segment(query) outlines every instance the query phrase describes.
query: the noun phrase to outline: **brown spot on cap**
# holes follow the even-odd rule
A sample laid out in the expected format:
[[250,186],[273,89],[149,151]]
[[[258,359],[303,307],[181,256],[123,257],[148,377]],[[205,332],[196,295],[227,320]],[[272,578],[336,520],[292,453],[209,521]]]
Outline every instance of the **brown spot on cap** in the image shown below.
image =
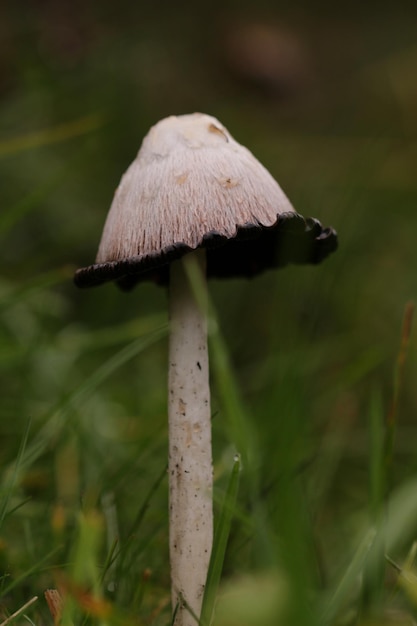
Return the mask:
[[212,123],[210,123],[208,127],[209,131],[210,132],[219,135],[224,138],[227,143],[229,140],[227,134],[220,128],[216,125]]
[[181,185],[185,183],[188,177],[188,173],[184,173],[180,175],[175,176],[176,183]]

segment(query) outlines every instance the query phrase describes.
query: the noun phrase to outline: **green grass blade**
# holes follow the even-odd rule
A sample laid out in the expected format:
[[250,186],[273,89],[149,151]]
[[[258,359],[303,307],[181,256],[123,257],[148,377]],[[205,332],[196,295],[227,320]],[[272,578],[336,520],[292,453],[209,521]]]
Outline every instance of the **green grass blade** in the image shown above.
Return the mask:
[[18,202],[9,207],[4,208],[0,217],[0,234],[4,236],[9,231],[22,219],[28,214],[44,203],[49,195],[58,185],[64,177],[64,175],[61,171],[60,174],[48,181],[48,182],[37,187]]
[[105,362],[82,384],[73,392],[61,411],[67,409],[76,408],[98,387],[113,374],[116,370],[146,349],[158,341],[167,334],[167,327],[165,326],[147,335],[136,340],[126,346],[111,357]]
[[41,559],[35,564],[24,571],[10,582],[10,584],[4,586],[1,591],[3,597],[7,596],[13,589],[17,588],[25,581],[31,576],[36,573],[40,573],[44,568],[45,564],[49,562],[52,558],[55,555],[62,549],[60,545],[49,552]]
[[160,314],[154,314],[149,316],[145,316],[119,324],[115,326],[114,325],[97,330],[83,330],[71,328],[65,329],[59,338],[59,345],[65,350],[78,354],[115,346],[132,341],[139,337],[153,332],[153,331],[166,325],[166,315]]
[[89,133],[97,130],[104,124],[104,117],[97,113],[81,117],[77,119],[48,128],[39,131],[35,131],[0,141],[0,158],[8,157],[21,152],[39,148],[44,146],[63,142]]
[[[400,344],[394,372],[393,395],[389,411],[386,420],[384,420],[381,393],[374,392],[371,399],[369,429],[370,438],[369,457],[370,483],[370,513],[371,523],[378,528],[378,533],[369,554],[364,571],[361,604],[361,612],[367,615],[372,614],[376,617],[381,606],[384,590],[386,539],[385,535],[387,528],[396,529],[397,525],[392,523],[396,516],[396,511],[390,507],[389,526],[386,526],[386,502],[389,494],[391,475],[394,458],[395,435],[397,427],[400,398],[403,385],[404,372],[412,328],[414,309],[414,303],[408,303],[405,308],[402,327]],[[397,524],[400,529],[404,522]],[[393,534],[391,531],[391,542]]]
[[386,471],[384,454],[385,434],[385,426],[384,411],[382,401],[382,395],[379,389],[374,389],[371,398],[369,413],[369,463],[370,519],[373,526],[379,529],[369,553],[364,570],[360,609],[362,614],[369,615],[379,611],[384,591],[384,578],[386,565],[385,556],[385,541],[383,527],[385,518],[386,480]]
[[31,424],[30,418],[27,423],[19,449],[12,474],[7,486],[5,488],[0,509],[0,529],[1,529],[4,521],[14,488],[18,480],[19,474],[22,468]]
[[416,497],[417,489],[417,480],[415,476],[410,481],[402,483],[400,487],[392,493],[391,497],[387,500],[387,509],[388,513],[385,526],[386,548],[388,555],[394,554],[408,545],[415,537],[415,528],[417,516],[417,501]]
[[201,613],[200,622],[201,626],[210,626],[213,615],[214,606],[222,572],[225,554],[230,533],[231,525],[236,505],[239,483],[239,478],[241,467],[240,457],[236,454],[228,485],[220,512],[218,523],[215,530],[213,546],[209,567]]
[[6,311],[8,307],[12,307],[22,302],[27,302],[32,296],[37,294],[42,291],[54,286],[62,284],[72,279],[74,272],[74,268],[70,266],[63,266],[56,269],[40,274],[30,281],[14,289],[8,287],[3,289],[3,284],[1,285],[2,289],[0,304],[0,312]]
[[43,452],[52,440],[62,428],[65,422],[65,418],[73,411],[79,409],[83,402],[118,369],[147,348],[158,341],[167,334],[167,327],[165,326],[145,336],[133,341],[116,353],[106,361],[87,379],[67,397],[65,401],[53,410],[43,426],[38,433],[27,447],[24,462],[25,467],[33,463]]
[[132,535],[137,532],[146,513],[149,507],[152,497],[154,496],[162,482],[166,476],[168,467],[164,465],[160,474],[156,477],[155,481],[151,484],[149,490],[146,495],[138,511],[130,528],[130,531],[126,534]]
[[367,557],[374,543],[376,532],[374,529],[370,529],[365,535],[347,567],[342,577],[330,595],[322,612],[321,621],[322,624],[328,624],[332,623],[343,607],[350,594],[352,589],[357,581],[359,576],[363,571]]
[[390,408],[387,416],[386,425],[385,454],[386,474],[388,479],[393,461],[396,429],[397,429],[399,406],[403,385],[405,365],[409,346],[412,328],[414,311],[415,307],[414,303],[408,302],[405,308],[402,327],[400,345],[397,357],[396,366],[394,372],[393,396]]
[[370,517],[373,522],[378,522],[383,508],[386,492],[386,482],[384,458],[384,447],[385,435],[384,412],[382,402],[382,393],[374,388],[371,398],[369,413],[369,474],[370,482],[369,486],[370,492]]

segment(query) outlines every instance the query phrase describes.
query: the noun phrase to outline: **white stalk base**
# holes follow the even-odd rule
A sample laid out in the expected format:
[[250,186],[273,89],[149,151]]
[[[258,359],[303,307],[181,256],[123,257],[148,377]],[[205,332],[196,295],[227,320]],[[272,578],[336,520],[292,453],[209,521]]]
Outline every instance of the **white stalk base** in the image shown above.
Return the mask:
[[[169,498],[170,520],[170,556],[173,611],[178,605],[175,626],[196,626],[195,620],[183,604],[187,604],[199,618],[212,546],[213,531],[212,490],[213,476],[211,446],[211,419],[207,341],[207,323],[206,316],[197,303],[180,259],[172,264],[170,272],[170,299],[169,388],[168,408],[169,416]],[[204,251],[193,252],[200,263],[204,264]]]

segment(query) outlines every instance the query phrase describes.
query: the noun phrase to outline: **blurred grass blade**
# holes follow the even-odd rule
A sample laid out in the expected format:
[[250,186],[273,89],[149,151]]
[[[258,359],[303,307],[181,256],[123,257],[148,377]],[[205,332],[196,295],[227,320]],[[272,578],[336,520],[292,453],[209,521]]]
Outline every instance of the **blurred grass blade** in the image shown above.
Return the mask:
[[406,305],[404,314],[399,352],[398,351],[396,366],[394,374],[394,383],[393,396],[391,406],[387,416],[387,423],[385,447],[385,459],[387,476],[393,461],[393,455],[395,434],[398,417],[399,403],[403,385],[405,364],[407,356],[411,333],[415,306],[411,301]]
[[361,613],[366,616],[377,615],[380,609],[384,591],[384,583],[386,563],[385,556],[385,538],[384,533],[386,490],[386,477],[384,457],[384,449],[386,426],[381,391],[373,388],[369,412],[369,488],[370,518],[372,526],[379,529],[369,553],[364,570],[361,599]]
[[[7,596],[13,589],[17,588],[33,574],[42,572],[46,563],[48,563],[52,557],[58,553],[62,549],[62,545],[53,549],[49,552],[42,558],[33,565],[21,573],[11,580],[9,584],[4,586],[1,590],[3,597]],[[36,586],[38,580],[31,582]]]
[[91,114],[66,123],[60,124],[51,128],[24,134],[24,135],[0,141],[0,158],[10,156],[18,153],[48,145],[65,141],[91,132],[96,130],[104,124],[104,117],[100,114]]
[[61,412],[71,409],[78,408],[81,403],[87,397],[119,368],[138,354],[161,339],[162,337],[166,336],[168,331],[167,326],[163,326],[149,334],[134,341],[115,354],[106,361],[82,384],[71,395],[66,402],[64,406],[60,408]]
[[98,387],[114,373],[119,368],[150,346],[158,341],[167,334],[167,325],[145,336],[141,337],[127,345],[107,360],[87,379],[76,389],[57,407],[53,410],[43,426],[27,448],[24,461],[25,467],[34,462],[44,451],[53,437],[61,430],[64,424],[64,420],[70,412],[78,409]]
[[384,458],[385,428],[384,411],[382,401],[382,395],[381,391],[374,388],[372,392],[369,411],[369,466],[370,512],[371,520],[376,523],[379,521],[383,506],[386,494],[386,482]]
[[41,185],[18,202],[7,208],[3,208],[0,217],[0,234],[4,236],[17,222],[41,204],[47,198],[50,193],[64,178],[67,173],[65,170],[65,172],[61,172],[50,180],[45,184]]
[[77,537],[73,550],[70,575],[73,582],[80,585],[86,585],[96,595],[100,595],[101,591],[101,579],[97,562],[97,558],[103,537],[104,523],[102,516],[93,509],[84,513],[80,513],[78,518]]
[[[103,518],[94,508],[79,515],[76,537],[70,561],[69,577],[64,577],[62,581],[66,594],[62,615],[62,624],[78,624],[88,623],[93,619],[97,626],[104,626],[108,624],[113,612],[113,605],[104,597],[102,589],[102,580],[100,575],[99,556],[103,537],[104,525]],[[84,615],[84,620],[80,620],[80,613]]]
[[219,516],[219,520],[215,530],[213,546],[206,583],[201,613],[200,622],[201,626],[210,626],[212,620],[215,602],[222,572],[225,554],[230,533],[231,524],[233,517],[236,505],[239,483],[239,477],[241,468],[240,457],[236,454],[227,489]]
[[[400,396],[403,385],[405,364],[410,340],[414,310],[414,303],[408,303],[405,308],[401,334],[401,340],[394,375],[393,397],[387,417],[383,419],[382,395],[374,391],[371,401],[369,426],[370,440],[369,456],[371,521],[379,530],[369,554],[364,571],[361,604],[362,613],[377,615],[380,609],[384,591],[386,539],[386,515],[385,507],[389,491],[390,476],[392,469],[394,454],[395,433],[397,425]],[[392,541],[397,528],[401,528],[403,522],[395,523],[396,513],[390,506],[390,541]]]
[[0,529],[1,529],[6,516],[9,503],[11,499],[14,488],[18,480],[18,477],[23,465],[23,461],[27,444],[31,423],[30,418],[27,423],[19,449],[11,477],[8,484],[4,489],[4,494],[2,497],[2,503],[0,509]]
[[65,265],[56,269],[42,273],[17,288],[13,289],[4,283],[0,284],[3,291],[0,301],[0,312],[29,298],[38,292],[71,280],[73,276],[75,268],[69,265]]
[[126,533],[130,536],[137,532],[149,507],[150,501],[157,491],[162,482],[167,475],[168,467],[165,463],[162,470],[155,480],[150,486],[148,491],[146,494],[137,514],[136,515],[128,533]]
[[387,509],[388,513],[385,526],[386,548],[387,554],[390,555],[395,553],[409,544],[410,540],[415,539],[415,531],[417,515],[417,480],[415,477],[408,482],[402,484],[391,496],[387,502]]
[[348,567],[344,575],[328,598],[323,609],[322,618],[323,624],[331,623],[341,610],[359,577],[364,573],[364,567],[366,562],[366,567],[375,568],[375,557],[380,557],[380,550],[372,549],[376,546],[385,545],[388,561],[391,555],[405,548],[415,536],[415,527],[417,516],[417,479],[414,478],[407,483],[398,488],[386,502],[387,516],[383,516],[379,523],[377,535],[373,528],[367,531]]
[[344,574],[327,601],[322,613],[321,624],[327,624],[332,623],[343,607],[364,568],[365,561],[374,542],[376,534],[375,529],[370,529],[365,535],[346,569]]
[[[414,566],[417,552],[417,543],[414,542],[405,560],[403,567],[398,569],[399,574],[398,579],[399,586],[404,589],[407,595],[414,606],[417,607],[417,573]],[[391,560],[391,564],[395,566]]]
[[166,325],[166,314],[154,314],[149,316],[145,316],[114,326],[104,327],[99,330],[80,330],[77,326],[75,329],[71,327],[63,330],[58,339],[62,348],[78,353],[111,347],[126,342],[131,341],[138,337],[152,332],[156,329]]
[[118,557],[118,553],[119,539],[116,537],[111,544],[106,556],[105,560],[102,566],[100,581],[102,585],[106,585],[106,589],[110,591],[114,591],[114,581],[111,579],[106,583],[110,574],[112,576]]
[[390,411],[388,415],[388,422],[395,419],[398,409],[399,398],[403,383],[404,375],[404,369],[411,335],[415,306],[413,302],[408,302],[405,308],[401,336],[400,346],[397,359],[394,382],[394,390],[393,399]]
[[[95,130],[103,125],[103,119],[98,114],[81,118],[72,122],[41,131],[28,134],[7,140],[0,141],[0,157],[44,146],[53,143],[58,143]],[[3,207],[0,216],[0,235],[4,235],[17,223],[29,213],[44,203],[49,194],[72,173],[72,164],[79,161],[81,155],[77,154],[76,160],[72,157],[65,167],[61,168],[45,182],[35,188],[16,203],[9,207]]]

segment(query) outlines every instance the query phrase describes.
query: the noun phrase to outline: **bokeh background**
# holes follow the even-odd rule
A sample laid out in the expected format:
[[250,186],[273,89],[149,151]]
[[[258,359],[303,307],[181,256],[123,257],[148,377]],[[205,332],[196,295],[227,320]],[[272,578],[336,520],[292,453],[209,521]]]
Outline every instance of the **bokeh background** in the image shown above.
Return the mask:
[[[346,564],[360,530],[369,518],[370,415],[388,416],[395,392],[395,370],[405,307],[417,294],[417,10],[414,3],[267,1],[163,2],[30,0],[6,2],[0,6],[0,225],[1,249],[0,308],[0,457],[5,502],[0,533],[0,576],[5,614],[56,582],[57,573],[70,564],[79,510],[98,509],[105,520],[104,544],[118,536],[125,549],[117,564],[125,576],[116,593],[109,582],[107,592],[121,607],[132,606],[151,623],[168,623],[166,604],[169,586],[165,469],[166,447],[166,333],[166,291],[148,283],[125,295],[111,285],[80,292],[71,283],[75,268],[92,263],[113,192],[150,126],[164,116],[199,111],[219,117],[238,141],[246,145],[276,177],[298,211],[338,230],[339,251],[318,267],[290,267],[249,280],[213,281],[210,288],[242,401],[250,416],[260,456],[261,493],[272,532],[295,543],[305,535],[313,575],[323,587]],[[413,333],[401,382],[394,449],[389,471],[390,489],[414,476],[416,469],[416,337]],[[223,490],[234,448],[214,385],[214,454],[218,490]],[[262,558],[236,522],[225,566],[225,577],[249,570]],[[282,478],[291,468],[300,480],[302,497],[293,506],[306,508],[298,529],[282,515]],[[245,510],[244,479],[240,503]],[[26,453],[18,454],[27,437]],[[47,622],[45,606],[38,613]]]

